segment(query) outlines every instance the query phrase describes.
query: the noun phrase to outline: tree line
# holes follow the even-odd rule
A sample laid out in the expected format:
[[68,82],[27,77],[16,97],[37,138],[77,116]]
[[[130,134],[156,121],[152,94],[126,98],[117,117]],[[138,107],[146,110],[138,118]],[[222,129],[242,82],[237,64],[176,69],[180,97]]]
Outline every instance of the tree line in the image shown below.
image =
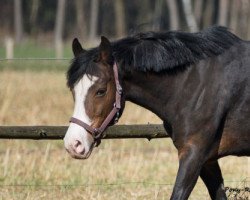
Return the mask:
[[152,30],[178,30],[197,31],[214,24],[226,26],[238,35],[246,39],[250,37],[250,26],[248,22],[250,19],[250,0],[0,0],[0,35],[12,35],[16,42],[21,42],[24,36],[35,37],[42,34],[53,35],[55,42],[64,40],[73,36],[78,36],[82,40],[93,40],[100,35],[106,35],[117,38],[136,32]]

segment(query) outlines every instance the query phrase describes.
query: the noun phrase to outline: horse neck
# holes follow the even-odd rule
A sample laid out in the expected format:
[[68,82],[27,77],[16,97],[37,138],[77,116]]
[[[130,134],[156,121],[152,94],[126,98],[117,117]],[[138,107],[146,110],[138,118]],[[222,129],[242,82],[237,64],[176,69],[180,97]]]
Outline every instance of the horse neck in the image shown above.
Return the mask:
[[181,89],[180,79],[183,79],[183,75],[170,75],[166,73],[159,74],[150,72],[128,71],[130,72],[122,71],[122,82],[124,90],[125,99],[143,107],[151,111],[157,115],[163,120],[167,120],[166,112],[169,118],[170,112],[173,112],[173,107],[172,110],[170,106],[174,104],[169,105],[169,102],[173,102],[174,97],[175,99],[176,90]]

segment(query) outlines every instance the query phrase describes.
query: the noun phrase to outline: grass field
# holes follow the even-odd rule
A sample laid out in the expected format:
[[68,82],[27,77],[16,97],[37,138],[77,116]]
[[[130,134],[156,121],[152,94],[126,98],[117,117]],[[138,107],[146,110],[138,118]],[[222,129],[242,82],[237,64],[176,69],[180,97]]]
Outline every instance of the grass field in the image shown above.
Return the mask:
[[[158,139],[150,141],[139,139],[128,140],[104,140],[100,146],[94,151],[88,160],[73,160],[64,149],[62,141],[0,140],[0,199],[70,199],[96,199],[105,200],[130,199],[134,200],[155,199],[169,199],[173,186],[178,167],[177,153],[170,139]],[[12,70],[16,67],[3,67],[0,71],[0,125],[67,125],[73,110],[73,101],[70,93],[66,87],[64,70],[50,70],[49,66],[54,67],[57,62],[52,62],[43,70]],[[247,158],[226,157],[220,160],[226,186],[241,188],[250,184],[249,179]],[[157,123],[162,123],[155,115],[131,103],[127,103],[125,111],[119,123],[124,124]],[[199,180],[190,198],[196,200],[209,199],[208,194],[201,180]],[[10,62],[0,64],[6,66],[11,66]],[[58,66],[68,66],[68,61]],[[26,66],[28,62],[24,62],[18,65]]]

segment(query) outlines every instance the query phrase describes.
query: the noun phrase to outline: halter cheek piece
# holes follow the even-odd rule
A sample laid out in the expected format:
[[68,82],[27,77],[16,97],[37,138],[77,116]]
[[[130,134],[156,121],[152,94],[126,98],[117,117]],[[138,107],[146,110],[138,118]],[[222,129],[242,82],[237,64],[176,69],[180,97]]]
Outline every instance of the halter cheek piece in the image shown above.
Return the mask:
[[100,143],[102,136],[102,134],[111,123],[114,118],[114,124],[117,123],[120,115],[119,110],[120,112],[121,106],[121,100],[122,88],[119,82],[118,73],[118,68],[116,62],[114,62],[113,69],[116,87],[116,99],[113,108],[109,114],[103,122],[99,128],[94,128],[82,121],[76,118],[72,117],[70,118],[70,122],[73,123],[74,123],[82,127],[90,133],[94,139],[95,144],[97,147]]

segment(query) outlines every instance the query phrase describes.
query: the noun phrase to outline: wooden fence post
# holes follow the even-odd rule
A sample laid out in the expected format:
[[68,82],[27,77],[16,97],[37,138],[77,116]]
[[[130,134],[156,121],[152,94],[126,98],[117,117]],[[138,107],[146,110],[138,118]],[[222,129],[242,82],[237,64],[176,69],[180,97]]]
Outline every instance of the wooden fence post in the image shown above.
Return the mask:
[[9,37],[5,39],[6,56],[6,59],[13,59],[14,55],[14,40],[11,38]]
[[247,181],[250,181],[250,157],[248,157],[247,160]]

